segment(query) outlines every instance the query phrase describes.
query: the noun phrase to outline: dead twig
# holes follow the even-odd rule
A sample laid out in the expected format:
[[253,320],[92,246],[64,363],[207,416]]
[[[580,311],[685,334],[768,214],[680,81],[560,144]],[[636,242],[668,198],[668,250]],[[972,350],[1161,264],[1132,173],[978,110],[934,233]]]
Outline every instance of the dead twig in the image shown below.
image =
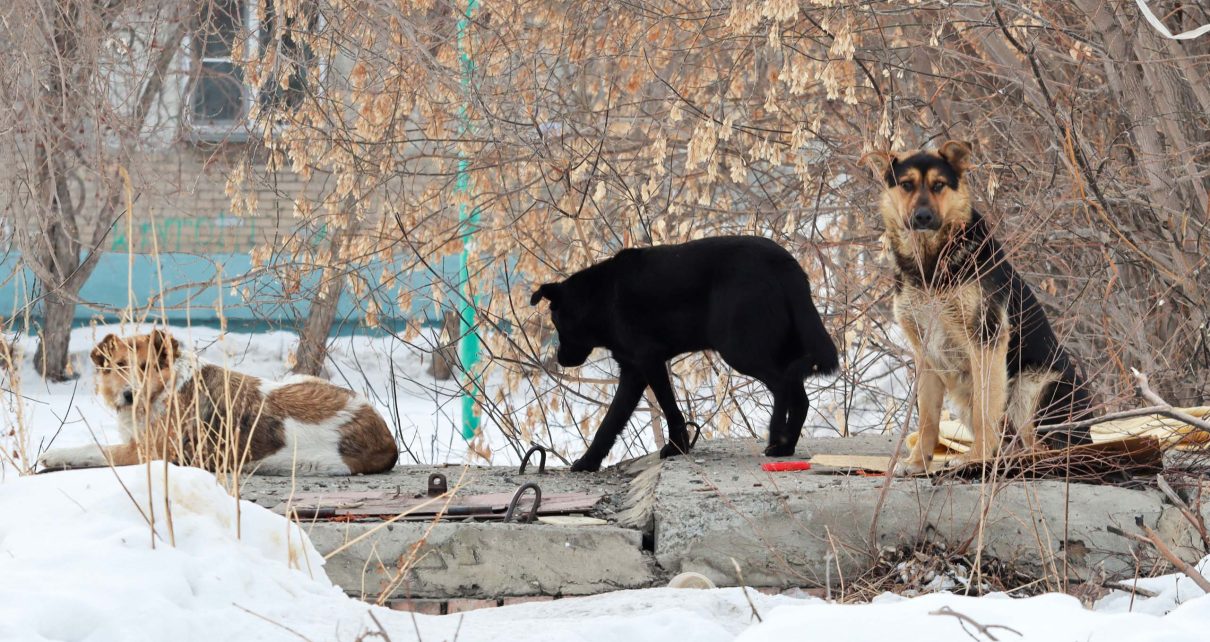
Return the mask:
[[1204,520],[1198,513],[1194,512],[1191,508],[1168,483],[1162,474],[1157,474],[1157,486],[1178,509],[1185,518],[1197,531],[1202,541],[1204,552],[1210,552],[1210,540]]
[[1148,598],[1153,598],[1159,596],[1156,592],[1133,585],[1129,585],[1122,582],[1117,582],[1107,581],[1101,583],[1102,588],[1117,590]]
[[371,637],[376,636],[387,642],[392,642],[392,640],[385,628],[372,611],[367,611],[367,614],[377,627],[377,631],[366,631],[357,639],[360,641],[365,640]]
[[733,558],[731,558],[732,563],[736,571],[738,583],[745,598],[749,605],[752,614],[759,623],[764,622],[747,591],[747,588],[744,582],[741,569],[737,561]]
[[1149,544],[1165,559],[1170,563],[1180,572],[1184,574],[1192,580],[1205,592],[1210,593],[1210,582],[1191,565],[1179,558],[1155,531],[1144,523],[1142,515],[1135,518],[1136,526],[1142,530],[1144,535],[1127,532],[1113,526],[1106,526],[1107,532],[1141,543]]
[[1008,626],[995,624],[985,625],[979,623],[969,616],[956,611],[947,606],[943,607],[928,614],[933,615],[938,615],[954,617],[959,620],[964,631],[973,639],[979,640],[967,630],[966,625],[969,624],[976,629],[977,632],[993,642],[998,642],[998,638],[991,633],[991,629],[998,629],[1008,631],[1015,634],[1019,637],[1023,635],[1018,631]]
[[248,609],[238,604],[234,604],[235,607],[265,622],[282,629],[307,642],[312,642],[310,639],[297,631],[285,625]]
[[1210,433],[1210,422],[1194,416],[1175,408],[1151,389],[1149,385],[1148,376],[1132,367],[1131,371],[1136,383],[1138,393],[1142,397],[1152,403],[1158,408],[1157,414],[1162,414],[1186,423],[1205,432]]

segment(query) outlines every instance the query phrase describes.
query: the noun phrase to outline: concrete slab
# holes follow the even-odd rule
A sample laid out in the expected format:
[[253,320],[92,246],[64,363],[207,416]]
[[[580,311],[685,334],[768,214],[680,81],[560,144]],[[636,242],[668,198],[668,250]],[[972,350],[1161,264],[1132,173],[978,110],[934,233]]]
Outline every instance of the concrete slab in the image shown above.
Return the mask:
[[[344,478],[250,478],[241,495],[271,508],[299,492],[400,491],[424,493],[430,472],[443,471],[456,492],[474,494],[508,492],[534,480],[548,493],[573,492],[601,493],[606,498],[590,512],[607,523],[521,525],[469,520],[439,522],[351,523],[317,520],[303,523],[320,553],[333,554],[327,565],[328,576],[355,596],[444,600],[576,595],[660,585],[682,571],[699,571],[717,584],[783,588],[834,585],[869,568],[872,553],[882,547],[934,541],[957,547],[977,548],[1034,576],[1134,575],[1133,543],[1105,531],[1111,525],[1132,531],[1135,516],[1141,516],[1191,561],[1200,558],[1200,540],[1186,520],[1155,491],[1044,481],[985,484],[921,479],[892,481],[876,521],[874,513],[886,479],[804,472],[767,473],[761,470],[763,443],[756,440],[702,441],[691,455],[662,461],[652,458],[595,474],[571,474],[564,470],[518,475],[514,467],[404,466],[387,475]],[[891,436],[803,439],[797,460],[816,453],[888,455],[897,440]],[[1200,507],[1210,520],[1210,506]]]
[[[826,475],[815,472],[768,473],[761,470],[763,444],[755,440],[702,442],[692,457],[664,460],[655,490],[655,556],[665,573],[699,571],[721,586],[743,583],[754,586],[821,586],[830,578],[835,585],[843,575],[851,578],[870,566],[870,552],[884,546],[911,545],[927,540],[940,541],[952,547],[981,545],[984,552],[1037,576],[1085,577],[1102,569],[1111,575],[1133,573],[1132,543],[1105,530],[1111,524],[1131,531],[1138,515],[1175,543],[1190,542],[1187,523],[1167,515],[1160,492],[1050,481],[987,484],[921,480],[893,480],[876,523],[874,512],[886,478]],[[891,437],[803,440],[807,451],[878,455],[889,453],[895,443]]]
[[328,560],[325,569],[332,581],[354,596],[367,597],[386,595],[392,598],[423,597],[437,599],[468,598],[495,599],[510,596],[547,595],[586,595],[621,589],[651,586],[660,576],[650,555],[642,550],[642,533],[612,526],[575,527],[471,522],[399,522],[391,524],[346,524],[319,522],[308,527],[310,538],[321,554],[341,550]]
[[[651,585],[659,577],[650,554],[643,551],[641,531],[604,524],[561,526],[541,524],[505,524],[474,521],[400,522],[385,525],[379,521],[348,523],[319,520],[303,521],[318,552],[325,555],[338,551],[325,566],[330,578],[352,595],[376,597],[387,591],[390,598],[487,598],[538,595],[580,595]],[[617,511],[629,478],[620,472],[610,470],[595,474],[574,474],[556,468],[539,475],[533,465],[521,476],[514,467],[457,466],[400,466],[389,474],[338,478],[301,477],[296,479],[255,476],[244,482],[240,496],[272,509],[299,493],[403,491],[424,494],[431,472],[445,473],[451,490],[458,494],[510,493],[526,482],[538,482],[545,494],[579,492],[605,495],[590,515],[608,520]]]
[[629,479],[627,475],[615,470],[606,470],[594,475],[572,474],[564,468],[548,470],[546,474],[536,474],[536,466],[531,465],[525,474],[518,474],[515,467],[437,465],[431,466],[399,466],[388,474],[344,477],[283,477],[253,476],[247,479],[241,488],[241,497],[271,509],[289,500],[292,496],[303,493],[396,491],[423,495],[427,490],[428,476],[435,471],[444,474],[452,491],[463,494],[510,493],[527,482],[539,483],[544,494],[580,492],[604,494],[606,499],[593,511],[593,516],[606,517],[616,511]]

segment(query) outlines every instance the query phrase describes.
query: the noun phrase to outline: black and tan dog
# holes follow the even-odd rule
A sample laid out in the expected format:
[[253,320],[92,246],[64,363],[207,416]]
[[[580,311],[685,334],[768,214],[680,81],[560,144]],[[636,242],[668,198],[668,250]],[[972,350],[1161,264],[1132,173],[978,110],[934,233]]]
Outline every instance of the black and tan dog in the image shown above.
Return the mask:
[[[935,150],[898,153],[880,152],[866,155],[878,176],[886,182],[879,206],[885,227],[884,242],[895,264],[894,314],[913,349],[919,373],[917,385],[920,439],[897,473],[918,473],[927,469],[937,442],[941,409],[947,392],[974,437],[973,448],[951,466],[994,456],[1006,437],[1016,433],[1025,447],[1033,448],[1046,427],[1087,416],[1091,403],[1087,387],[1055,334],[1031,289],[1009,264],[987,221],[973,208],[964,174],[969,168],[970,146],[964,142],[948,141]],[[1055,430],[1046,437],[1047,443],[1068,443],[1088,440],[1086,434]]]

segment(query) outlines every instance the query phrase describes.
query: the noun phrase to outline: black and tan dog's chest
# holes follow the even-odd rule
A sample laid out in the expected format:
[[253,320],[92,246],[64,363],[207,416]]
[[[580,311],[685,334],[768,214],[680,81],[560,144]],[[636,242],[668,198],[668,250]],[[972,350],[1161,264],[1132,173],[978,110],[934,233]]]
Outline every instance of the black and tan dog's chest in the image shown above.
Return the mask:
[[971,383],[971,354],[973,346],[979,341],[979,323],[989,314],[1004,314],[1003,307],[996,311],[987,309],[986,301],[978,284],[968,284],[941,292],[931,292],[911,286],[902,286],[893,298],[895,318],[916,353],[921,356],[931,370],[941,377],[948,391],[960,406],[968,405],[962,402],[969,399]]

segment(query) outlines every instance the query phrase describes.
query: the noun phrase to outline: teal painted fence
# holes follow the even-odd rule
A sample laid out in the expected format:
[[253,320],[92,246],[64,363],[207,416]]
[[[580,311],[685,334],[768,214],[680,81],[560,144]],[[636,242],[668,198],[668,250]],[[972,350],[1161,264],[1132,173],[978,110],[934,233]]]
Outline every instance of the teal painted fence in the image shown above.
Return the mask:
[[[307,313],[307,302],[297,296],[285,296],[280,283],[270,275],[244,280],[252,270],[250,256],[241,253],[204,255],[170,253],[157,255],[109,253],[103,255],[79,296],[89,304],[77,306],[76,324],[86,324],[95,319],[116,320],[117,311],[131,305],[137,312],[154,303],[149,316],[177,324],[218,325],[220,305],[229,327],[292,327]],[[452,257],[436,265],[440,276],[424,271],[399,275],[398,286],[384,292],[376,288],[384,265],[371,263],[363,272],[380,307],[380,323],[387,327],[397,327],[411,318],[422,317],[425,324],[438,323],[440,316],[428,293],[435,278],[454,284],[457,274],[457,259]],[[28,268],[19,268],[19,257],[11,253],[0,261],[0,314],[5,318],[23,317],[27,309],[36,320],[38,315],[36,282]],[[363,323],[365,304],[346,293],[339,304],[336,331],[344,334],[365,329]],[[398,287],[409,287],[413,292],[411,309],[402,311],[397,304]],[[319,276],[314,274],[303,280],[300,292],[311,292]],[[246,301],[243,291],[250,293]]]

